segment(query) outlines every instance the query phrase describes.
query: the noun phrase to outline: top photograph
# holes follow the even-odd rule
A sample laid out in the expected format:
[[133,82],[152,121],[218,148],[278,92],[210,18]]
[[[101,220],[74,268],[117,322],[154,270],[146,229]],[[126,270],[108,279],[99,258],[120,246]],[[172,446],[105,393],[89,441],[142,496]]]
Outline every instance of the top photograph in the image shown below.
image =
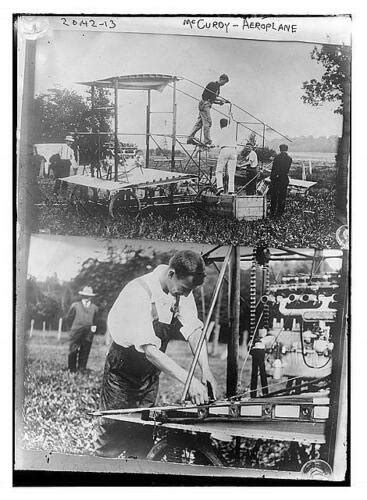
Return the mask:
[[[168,26],[175,21],[185,30],[157,30],[157,18],[145,19],[146,32],[115,30],[115,18],[101,18],[102,30],[92,30],[87,17],[20,16],[17,21],[18,106],[19,216],[30,232],[105,238],[131,238],[200,243],[335,248],[348,230],[350,133],[351,43],[322,43],[290,36],[297,19],[292,17],[280,26],[278,17],[269,21],[273,31],[283,29],[289,36],[246,38],[245,23],[256,25],[251,17],[226,17],[215,22],[224,24],[222,34],[213,34],[213,19],[200,32],[197,18],[161,18]],[[330,18],[331,40],[336,16],[311,18],[315,32]],[[231,35],[240,24],[243,38]],[[136,18],[124,18],[124,26],[136,23]]]

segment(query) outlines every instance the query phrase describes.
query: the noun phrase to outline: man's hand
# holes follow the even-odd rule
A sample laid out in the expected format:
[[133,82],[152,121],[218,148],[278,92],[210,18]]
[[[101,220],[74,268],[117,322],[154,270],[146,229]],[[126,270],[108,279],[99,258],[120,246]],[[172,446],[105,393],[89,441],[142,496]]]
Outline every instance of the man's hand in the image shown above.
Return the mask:
[[96,332],[97,328],[94,324],[92,327],[91,325],[91,332],[94,333]]
[[216,393],[217,395],[217,384],[215,379],[211,371],[210,370],[203,374],[202,377],[202,382],[207,388],[207,383],[209,382],[211,386],[213,393],[213,398],[215,399],[217,398]]
[[197,379],[193,378],[190,385],[189,391],[189,395],[191,400],[193,404],[200,405],[204,404],[209,402],[208,394],[207,391],[206,386],[201,383]]

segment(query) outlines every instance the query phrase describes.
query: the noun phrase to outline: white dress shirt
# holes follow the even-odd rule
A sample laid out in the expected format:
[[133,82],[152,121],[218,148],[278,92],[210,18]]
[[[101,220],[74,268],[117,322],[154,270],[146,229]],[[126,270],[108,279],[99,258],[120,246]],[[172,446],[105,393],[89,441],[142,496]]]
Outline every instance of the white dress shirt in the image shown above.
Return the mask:
[[258,158],[256,152],[253,150],[251,150],[247,157],[246,161],[251,163],[250,164],[249,166],[252,168],[256,168],[258,165]]
[[233,148],[237,147],[236,134],[236,127],[235,122],[231,122],[225,127],[219,130],[219,147],[233,147]]
[[[155,303],[159,321],[170,325],[172,317],[171,309],[175,302],[175,297],[170,294],[166,294],[162,289],[159,278],[168,266],[160,264],[154,271],[130,282],[123,289],[109,312],[107,323],[112,339],[118,344],[124,347],[134,346],[138,352],[143,352],[142,345],[152,344],[160,349],[161,341],[155,334],[152,322],[152,303]],[[182,326],[180,330],[186,341],[195,330],[201,329],[203,325],[198,316],[195,300],[192,292],[186,297],[181,295],[177,316]],[[138,279],[143,279],[151,291],[151,298],[139,282]]]
[[62,144],[60,147],[59,151],[60,159],[63,160],[68,160],[71,162],[71,166],[74,168],[76,167],[76,164],[74,152],[70,146],[66,144]]

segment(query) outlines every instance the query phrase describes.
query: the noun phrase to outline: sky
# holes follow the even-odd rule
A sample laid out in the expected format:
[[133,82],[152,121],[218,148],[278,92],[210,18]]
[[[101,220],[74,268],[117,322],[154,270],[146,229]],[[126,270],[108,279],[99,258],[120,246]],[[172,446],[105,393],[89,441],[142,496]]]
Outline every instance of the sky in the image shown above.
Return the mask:
[[[187,249],[187,243],[144,240],[132,240],[120,239],[108,240],[86,237],[39,234],[32,234],[31,240],[28,264],[28,276],[32,276],[41,282],[55,273],[61,281],[67,281],[74,278],[80,270],[83,262],[89,258],[96,258],[103,261],[107,256],[107,248],[111,245],[119,252],[127,248],[142,249],[149,254],[153,251],[162,252]],[[190,243],[190,249],[201,254],[213,249],[213,245]],[[335,270],[340,270],[341,264],[341,258],[328,259],[328,263]],[[225,255],[228,247],[219,247],[212,255]],[[326,256],[341,254],[340,251],[326,249],[324,252]],[[241,255],[251,254],[253,249],[241,247]],[[250,262],[241,262],[241,268],[246,269],[250,266]],[[313,249],[303,249],[302,253],[313,255]]]
[[[173,35],[155,35],[124,33],[99,33],[54,31],[38,41],[36,63],[36,94],[57,86],[72,89],[82,94],[87,88],[75,83],[114,76],[141,73],[161,73],[181,76],[205,86],[209,81],[217,80],[221,73],[227,73],[231,81],[220,90],[222,95],[286,135],[292,137],[303,135],[324,136],[341,134],[341,116],[334,114],[335,103],[325,104],[321,107],[313,107],[302,102],[302,83],[313,78],[319,79],[323,73],[323,67],[311,59],[310,54],[315,44],[296,42],[274,42]],[[146,92],[119,91],[119,115],[120,131],[130,133],[145,133]],[[177,133],[188,135],[197,116],[197,102],[178,91],[177,102]],[[152,111],[171,111],[172,99],[172,88],[167,88],[161,93],[152,91]],[[151,133],[171,133],[171,115],[155,114],[152,118]],[[182,79],[177,88],[199,99],[203,89]],[[239,121],[253,121],[251,117],[237,110],[233,110],[235,119]],[[212,134],[215,141],[220,115],[212,112],[213,122]],[[144,139],[135,137],[135,141],[141,146]],[[276,137],[269,131],[268,139]],[[244,140],[250,133],[244,130]],[[220,110],[227,111],[228,107],[223,106]],[[126,141],[134,138],[126,136]]]
[[[142,249],[149,253],[154,250],[166,252],[172,250],[179,250],[187,248],[186,243],[157,241],[133,240],[120,239],[109,240],[85,237],[38,234],[33,234],[31,238],[28,265],[28,276],[32,276],[36,278],[40,281],[44,281],[47,277],[53,276],[55,272],[61,281],[67,281],[74,278],[79,272],[84,261],[90,258],[96,258],[103,261],[107,256],[107,248],[112,245],[118,252],[127,248]],[[198,244],[191,243],[190,248],[200,253],[212,248],[212,245]]]

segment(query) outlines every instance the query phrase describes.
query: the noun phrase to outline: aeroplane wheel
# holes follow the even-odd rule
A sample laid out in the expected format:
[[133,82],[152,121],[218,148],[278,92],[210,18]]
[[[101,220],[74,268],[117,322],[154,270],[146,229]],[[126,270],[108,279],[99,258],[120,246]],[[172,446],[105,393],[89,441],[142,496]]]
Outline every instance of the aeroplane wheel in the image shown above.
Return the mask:
[[180,438],[177,437],[173,438],[167,438],[163,439],[154,445],[148,454],[146,459],[154,461],[170,462],[194,465],[221,466],[224,465],[215,451],[211,446],[197,439],[195,441],[191,440],[186,437]]
[[304,474],[310,479],[319,480],[328,480],[332,474],[332,470],[329,464],[323,460],[317,459],[313,459],[315,460],[310,460],[304,464],[300,472]]
[[216,190],[213,186],[209,185],[210,186],[205,186],[199,190],[199,191],[195,199],[195,202],[202,202],[206,196],[214,195],[216,194]]
[[118,219],[126,215],[137,217],[141,210],[141,205],[140,201],[136,195],[131,191],[121,191],[112,197],[109,206],[109,212],[112,218]]

